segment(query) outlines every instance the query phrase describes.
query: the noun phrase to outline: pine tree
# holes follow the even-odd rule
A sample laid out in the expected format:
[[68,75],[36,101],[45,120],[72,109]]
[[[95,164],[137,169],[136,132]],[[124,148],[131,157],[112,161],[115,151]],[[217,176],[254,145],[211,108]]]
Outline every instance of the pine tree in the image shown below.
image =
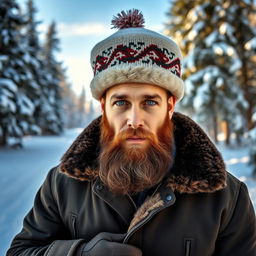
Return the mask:
[[27,17],[28,23],[26,27],[25,36],[27,41],[28,49],[28,55],[29,57],[27,63],[32,74],[32,87],[36,88],[35,93],[33,96],[35,105],[34,118],[36,122],[39,126],[43,133],[50,133],[46,127],[49,123],[49,114],[52,110],[52,108],[47,97],[47,91],[49,80],[48,70],[47,63],[44,57],[44,50],[41,45],[39,38],[39,34],[37,28],[40,22],[35,19],[36,14],[37,10],[34,4],[33,0],[28,0],[27,5]]
[[249,163],[252,167],[253,172],[253,176],[256,177],[256,110],[255,108],[254,113],[252,119],[254,126],[254,128],[250,130],[249,135],[251,143],[250,148],[250,159]]
[[61,88],[61,95],[64,113],[65,113],[63,122],[66,128],[73,128],[77,127],[76,119],[77,113],[77,105],[76,105],[78,101],[77,96],[72,89],[72,87],[71,85],[67,80],[66,74],[65,76],[66,71],[64,68],[63,71],[61,73],[61,80],[60,84]]
[[86,108],[86,97],[85,88],[83,87],[80,95],[78,100],[77,111],[77,126],[80,127],[84,127],[86,123],[86,111],[87,113],[85,106]]
[[63,121],[61,95],[61,88],[60,86],[62,74],[61,73],[61,63],[56,60],[55,53],[60,50],[59,45],[59,40],[57,36],[56,23],[52,22],[47,31],[46,40],[44,48],[44,59],[45,63],[44,65],[46,72],[46,78],[42,93],[42,98],[45,104],[42,108],[41,112],[42,112],[40,123],[40,127],[42,128],[44,134],[60,134],[63,130]]
[[[241,90],[236,82],[234,74],[240,66],[240,62],[237,59],[236,51],[229,43],[221,31],[222,25],[226,17],[223,8],[223,1],[213,0],[208,2],[202,1],[190,1],[184,0],[182,1],[174,1],[171,6],[170,12],[171,20],[167,26],[171,35],[174,36],[180,45],[185,56],[184,64],[185,72],[184,76],[188,90],[188,95],[186,95],[182,103],[184,107],[198,113],[200,121],[207,123],[209,126],[209,117],[211,120],[211,127],[213,127],[213,137],[217,143],[217,138],[219,122],[222,121],[226,122],[227,132],[226,143],[229,143],[230,134],[232,131],[237,132],[243,127],[242,122],[237,122],[238,117],[240,117],[239,109],[243,107],[243,99]],[[230,108],[231,103],[233,107]]]
[[93,102],[91,99],[89,102],[89,107],[87,113],[87,123],[90,123],[96,116],[96,112],[94,107]]
[[[42,93],[42,85],[44,81],[44,68],[42,58],[42,48],[39,39],[39,33],[36,27],[41,23],[35,19],[37,10],[34,4],[33,0],[28,0],[26,6],[27,6],[26,11],[26,17],[27,23],[24,30],[23,40],[26,42],[26,56],[25,61],[28,68],[29,69],[30,79],[24,86],[26,94],[31,100],[33,102],[34,106],[33,120],[37,125],[37,119],[40,115],[38,109],[44,103],[40,100]],[[34,126],[39,134],[42,130],[38,125]]]
[[21,15],[19,6],[15,0],[2,0],[0,3],[0,54],[1,58],[0,73],[0,145],[4,145],[8,144],[8,138],[13,137],[20,139],[24,135],[32,132],[36,129],[33,118],[34,106],[33,102],[28,96],[25,88],[25,84],[29,83],[31,79],[31,75],[26,64],[26,46],[22,35],[21,30],[26,24],[25,16]]
[[253,47],[250,47],[251,43],[256,40],[256,32],[255,28],[256,22],[256,5],[255,1],[251,0],[225,0],[222,7],[226,17],[226,21],[222,23],[222,29],[226,38],[227,42],[234,48],[239,59],[241,63],[241,65],[237,73],[236,72],[236,77],[242,90],[245,101],[247,105],[245,113],[247,131],[253,128],[253,119],[252,121],[253,112],[256,106],[256,53]]
[[27,13],[26,11],[27,19],[27,24],[25,28],[24,38],[25,38],[27,46],[27,50],[26,61],[28,66],[31,73],[31,83],[29,84],[30,90],[28,90],[28,94],[32,94],[33,100],[38,108],[39,103],[39,99],[41,94],[41,83],[43,79],[43,73],[42,52],[42,48],[40,44],[39,38],[39,34],[37,30],[37,26],[41,23],[36,21],[35,17],[37,10],[34,5],[33,0],[28,0],[27,5]]

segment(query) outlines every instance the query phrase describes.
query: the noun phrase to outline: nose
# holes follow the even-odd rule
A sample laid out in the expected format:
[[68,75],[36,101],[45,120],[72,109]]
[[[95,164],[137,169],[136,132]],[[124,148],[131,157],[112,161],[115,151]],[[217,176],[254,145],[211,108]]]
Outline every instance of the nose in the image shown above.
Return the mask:
[[137,129],[139,127],[143,127],[144,123],[142,114],[141,114],[139,109],[135,107],[134,107],[129,111],[130,113],[128,115],[127,122],[127,126],[130,128]]

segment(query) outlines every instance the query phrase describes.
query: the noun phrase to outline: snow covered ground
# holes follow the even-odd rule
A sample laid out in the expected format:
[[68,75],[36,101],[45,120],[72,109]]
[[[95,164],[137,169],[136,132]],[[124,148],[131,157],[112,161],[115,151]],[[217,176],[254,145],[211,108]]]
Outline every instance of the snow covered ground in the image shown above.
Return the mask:
[[[0,172],[1,176],[0,183],[0,242],[0,255],[4,255],[13,237],[21,228],[23,218],[32,205],[35,194],[45,177],[50,168],[58,164],[61,156],[67,149],[74,139],[81,131],[80,129],[68,131],[60,137],[55,136],[41,137],[28,137],[24,139],[24,148],[20,149],[0,149]],[[228,169],[232,173],[247,184],[255,208],[256,210],[256,181],[250,177],[251,169],[248,165],[248,148],[232,149],[234,150],[226,149],[223,145],[218,148],[222,153]]]

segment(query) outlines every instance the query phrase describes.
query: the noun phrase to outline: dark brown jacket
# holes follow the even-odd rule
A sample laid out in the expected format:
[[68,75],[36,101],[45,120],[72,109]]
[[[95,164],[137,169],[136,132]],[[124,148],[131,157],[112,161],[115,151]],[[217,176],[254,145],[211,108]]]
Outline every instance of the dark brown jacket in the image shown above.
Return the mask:
[[187,117],[176,113],[173,117],[175,132],[176,153],[175,162],[168,176],[138,210],[131,197],[114,195],[100,182],[97,172],[97,157],[99,150],[100,118],[96,120],[82,132],[63,157],[61,164],[50,171],[45,181],[36,196],[33,208],[25,218],[23,229],[14,239],[7,255],[26,255],[77,256],[76,249],[82,242],[87,242],[100,232],[127,233],[124,243],[132,244],[140,248],[145,256],[256,256],[256,229],[255,214],[245,185],[226,171],[221,156],[215,147],[199,126]]

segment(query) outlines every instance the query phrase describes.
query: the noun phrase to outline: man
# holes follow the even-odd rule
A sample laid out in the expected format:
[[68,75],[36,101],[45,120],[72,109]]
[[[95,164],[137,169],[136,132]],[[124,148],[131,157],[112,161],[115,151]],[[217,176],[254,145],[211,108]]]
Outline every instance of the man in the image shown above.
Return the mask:
[[174,112],[175,105],[183,96],[184,87],[181,78],[181,54],[178,46],[169,38],[142,27],[143,17],[137,10],[120,13],[111,23],[120,30],[96,45],[92,50],[91,59],[94,75],[91,85],[92,95],[101,102],[103,115],[91,123],[80,135],[65,154],[60,165],[50,171],[45,181],[36,196],[34,206],[25,218],[23,229],[14,239],[7,255],[46,255],[95,256],[99,255],[152,256],[170,255],[175,256],[211,256],[256,256],[256,229],[255,214],[245,185],[226,171],[221,155],[200,127],[186,116]]

